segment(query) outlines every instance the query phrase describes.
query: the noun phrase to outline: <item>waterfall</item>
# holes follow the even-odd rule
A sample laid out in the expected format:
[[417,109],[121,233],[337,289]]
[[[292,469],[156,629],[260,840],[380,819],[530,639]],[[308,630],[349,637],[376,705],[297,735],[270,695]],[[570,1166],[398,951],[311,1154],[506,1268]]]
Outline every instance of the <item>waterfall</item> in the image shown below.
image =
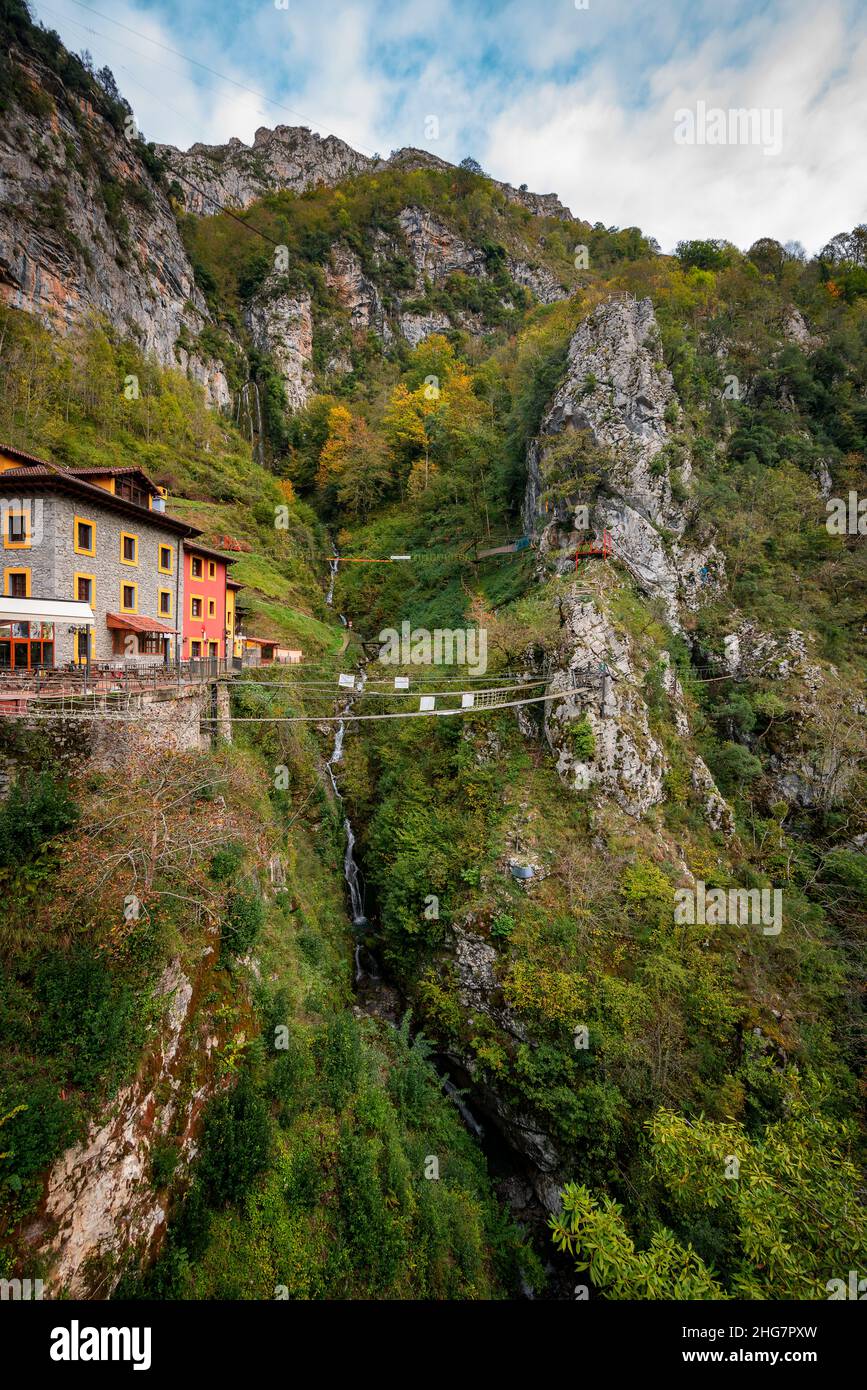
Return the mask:
[[[330,577],[330,581],[326,599],[327,606],[332,606],[334,589],[339,565],[339,560],[335,552],[333,558],[329,560]],[[341,620],[345,626],[345,621],[341,614]]]
[[[362,878],[355,857],[355,835],[349,818],[344,813],[343,822],[345,845],[343,867],[350,903],[352,924],[356,932],[362,932],[369,924],[365,914]],[[345,720],[341,719],[337,727],[331,755],[326,764],[326,769],[335,795],[343,807],[343,800],[337,784],[334,769],[342,760],[346,727]],[[363,946],[359,939],[355,949],[355,980],[356,984],[368,972],[374,980],[378,978],[375,968],[370,972],[365,971],[362,961]],[[350,700],[344,708],[347,712],[352,704]]]
[[[251,379],[244,383],[238,394],[236,413],[236,423],[242,428],[241,414],[243,409],[250,441],[256,461],[263,467],[264,461],[264,444],[260,395],[257,382]],[[256,421],[254,426],[253,414],[251,410],[250,397],[251,391],[255,399],[255,407]]]

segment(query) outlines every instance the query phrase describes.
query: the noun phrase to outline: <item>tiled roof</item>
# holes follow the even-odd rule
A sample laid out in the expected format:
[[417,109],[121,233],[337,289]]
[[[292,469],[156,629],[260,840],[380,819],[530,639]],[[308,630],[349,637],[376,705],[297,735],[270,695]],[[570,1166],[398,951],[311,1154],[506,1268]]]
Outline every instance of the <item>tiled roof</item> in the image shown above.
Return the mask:
[[234,557],[227,555],[216,549],[200,543],[195,540],[185,540],[184,545],[184,549],[196,554],[200,554],[217,559],[229,566],[236,562]]
[[[198,529],[164,512],[158,512],[123,498],[119,497],[103,488],[88,482],[74,472],[36,460],[32,466],[13,468],[0,472],[0,494],[7,481],[26,482],[39,487],[54,487],[85,496],[102,505],[141,518],[147,517],[153,525],[164,525],[168,529],[190,538],[201,533]],[[20,456],[20,452],[8,448],[7,452]],[[7,448],[0,444],[0,452]]]
[[106,624],[109,629],[122,630],[136,632],[156,632],[172,635],[178,630],[169,627],[153,619],[140,615],[106,613]]

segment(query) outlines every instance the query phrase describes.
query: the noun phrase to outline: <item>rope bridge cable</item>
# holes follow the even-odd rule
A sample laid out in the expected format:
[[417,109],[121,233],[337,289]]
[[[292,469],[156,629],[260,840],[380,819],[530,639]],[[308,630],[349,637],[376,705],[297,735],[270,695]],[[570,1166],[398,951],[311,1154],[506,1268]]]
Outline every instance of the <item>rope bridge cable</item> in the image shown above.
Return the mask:
[[[232,716],[226,721],[232,724],[255,723],[332,723],[367,722],[388,719],[431,718],[454,716],[467,716],[536,703],[557,701],[572,695],[594,690],[596,686],[577,686],[560,691],[496,704],[449,709],[389,712],[356,716],[349,711],[336,715],[274,716]],[[74,722],[101,717],[107,723],[144,723],[160,717],[160,712],[139,710],[134,717],[110,715],[101,709],[71,710],[46,714],[0,715],[0,719],[23,717],[35,723],[61,719]],[[202,716],[206,721],[215,724],[219,722],[217,716]],[[460,692],[448,692],[455,695]]]

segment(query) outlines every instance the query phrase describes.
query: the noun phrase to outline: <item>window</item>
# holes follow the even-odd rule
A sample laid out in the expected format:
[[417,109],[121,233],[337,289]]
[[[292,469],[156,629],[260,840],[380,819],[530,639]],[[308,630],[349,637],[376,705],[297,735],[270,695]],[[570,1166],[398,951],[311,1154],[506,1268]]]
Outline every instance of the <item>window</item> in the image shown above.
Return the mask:
[[209,657],[218,657],[218,643],[215,641],[211,641],[209,644]]
[[96,544],[95,525],[91,522],[75,516],[74,523],[74,549],[76,553],[85,555],[94,556],[96,552]]
[[138,539],[134,534],[122,532],[120,539],[120,559],[123,564],[138,566]]
[[96,555],[96,525],[91,521],[86,521],[81,517],[75,517],[74,547],[76,555]]
[[194,555],[191,559],[191,576],[194,578],[202,578],[203,574],[203,564],[202,559]]
[[216,603],[215,599],[208,599],[208,617],[213,619],[216,615]]
[[151,655],[160,655],[163,651],[163,635],[155,632],[138,634],[138,649],[140,654]]
[[133,612],[137,611],[137,593],[138,585],[134,583],[125,583],[121,585],[121,608],[123,612]]
[[208,561],[208,576],[210,580],[214,580],[216,577],[216,562],[212,561]]
[[198,596],[191,596],[190,603],[190,615],[192,619],[201,619],[203,615],[203,599]]
[[201,642],[196,640],[191,640],[191,658],[195,659],[201,657]]
[[4,547],[8,549],[25,548],[30,548],[31,538],[30,513],[25,509],[7,509],[4,504],[4,519],[3,537]]
[[88,574],[76,573],[74,577],[74,597],[79,601],[85,602],[92,605],[95,598],[95,576]]
[[114,491],[115,495],[149,509],[151,501],[150,493],[145,491],[129,478],[116,478]]
[[161,616],[165,616],[170,617],[172,612],[172,595],[170,590],[166,589],[159,589],[159,597],[158,610]]
[[4,574],[4,591],[7,596],[14,597],[29,597],[31,593],[31,573],[29,569],[5,569]]
[[160,545],[158,553],[158,568],[160,572],[168,574],[172,573],[173,563],[173,552],[171,546]]

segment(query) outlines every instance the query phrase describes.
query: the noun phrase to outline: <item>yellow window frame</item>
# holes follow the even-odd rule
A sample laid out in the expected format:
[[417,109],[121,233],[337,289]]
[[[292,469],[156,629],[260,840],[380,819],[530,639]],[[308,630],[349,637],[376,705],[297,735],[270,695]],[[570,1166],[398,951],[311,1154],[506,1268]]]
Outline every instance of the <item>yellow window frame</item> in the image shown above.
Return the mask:
[[[158,591],[158,614],[162,617],[172,617],[172,593],[171,589],[161,587]],[[161,602],[163,596],[168,597],[168,607],[164,609]]]
[[25,597],[31,597],[31,572],[30,568],[24,567],[10,567],[4,569],[4,582],[3,591],[5,596],[11,596],[10,591],[10,582],[11,576],[15,575],[24,574],[26,581],[26,588]]
[[[122,581],[120,588],[120,596],[121,612],[126,613],[138,613],[138,583],[133,581]],[[132,608],[124,603],[124,592],[126,588],[132,588],[134,592],[134,603]]]
[[[3,508],[3,544],[5,549],[12,550],[30,549],[32,545],[32,532],[30,512],[30,508]],[[9,517],[25,517],[25,539],[18,541],[10,540],[8,534],[8,525]]]
[[78,583],[79,579],[85,579],[91,581],[91,597],[89,601],[91,605],[95,605],[96,587],[96,577],[94,573],[79,572],[75,572],[73,578],[73,599],[77,601],[87,601],[78,599]]
[[[132,567],[138,567],[139,561],[139,537],[134,533],[130,533],[123,531],[120,534],[120,562],[125,565]],[[125,540],[132,540],[134,545],[134,558],[131,560],[125,558],[124,553],[124,544]]]
[[214,580],[216,577],[216,562],[212,560],[208,560],[208,576],[209,580]]
[[213,598],[208,598],[208,618],[216,618],[216,600]]
[[[97,534],[95,522],[82,516],[75,515],[73,525],[74,553],[90,557],[96,557]],[[79,543],[79,525],[88,525],[91,529],[92,548],[88,549],[83,547]]]
[[[164,574],[173,574],[173,564],[174,552],[172,547],[159,542],[158,549],[158,572]],[[164,567],[161,562],[164,551],[168,553],[169,559],[168,567]]]

